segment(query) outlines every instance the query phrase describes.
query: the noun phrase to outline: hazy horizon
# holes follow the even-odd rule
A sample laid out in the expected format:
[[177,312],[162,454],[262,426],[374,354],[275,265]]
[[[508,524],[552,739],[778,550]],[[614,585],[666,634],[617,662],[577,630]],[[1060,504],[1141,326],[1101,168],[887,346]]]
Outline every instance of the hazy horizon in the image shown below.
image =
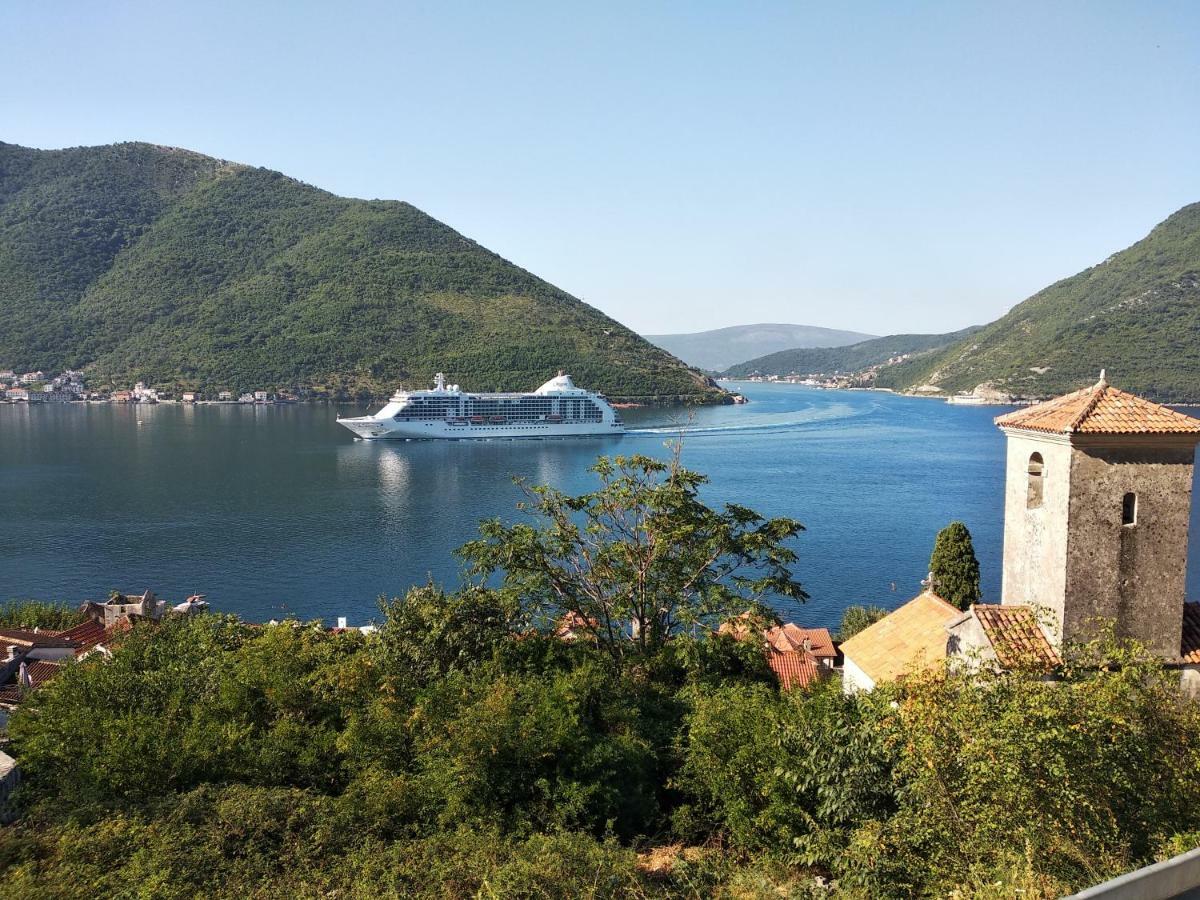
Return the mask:
[[2,7],[0,21],[11,45],[0,62],[0,140],[45,149],[141,139],[277,170],[339,195],[406,200],[478,242],[646,334],[688,333],[744,324],[790,323],[873,333],[942,332],[992,320],[1034,292],[1128,247],[1174,211],[1199,199],[1200,8],[1190,4],[1009,4],[994,8],[942,4],[795,9],[792,5],[565,8],[550,3],[477,8],[467,4],[265,4],[170,8],[139,2]]

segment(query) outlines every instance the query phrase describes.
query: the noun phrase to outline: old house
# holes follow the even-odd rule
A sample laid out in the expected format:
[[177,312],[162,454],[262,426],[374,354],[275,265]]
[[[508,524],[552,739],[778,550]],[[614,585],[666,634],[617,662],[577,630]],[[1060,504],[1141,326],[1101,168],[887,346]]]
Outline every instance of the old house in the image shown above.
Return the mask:
[[842,642],[843,664],[843,688],[848,693],[873,689],[877,684],[895,679],[906,673],[941,663],[946,658],[947,646],[946,626],[963,616],[962,611],[928,589],[887,616]]
[[838,653],[830,633],[827,628],[804,628],[793,623],[769,624],[748,611],[720,625],[718,632],[740,640],[759,639],[768,665],[784,690],[807,686],[832,674]]
[[[1020,660],[1054,668],[1064,645],[1086,641],[1111,622],[1118,636],[1138,640],[1179,671],[1186,689],[1200,693],[1200,604],[1185,602],[1185,584],[1194,454],[1200,439],[1200,420],[1109,386],[1103,374],[1094,386],[995,419],[1007,438],[1002,598],[999,605],[978,604],[940,626],[947,654],[1001,666],[1015,665]],[[848,669],[859,653],[852,640],[843,645]],[[930,646],[939,635],[930,633],[919,640]]]

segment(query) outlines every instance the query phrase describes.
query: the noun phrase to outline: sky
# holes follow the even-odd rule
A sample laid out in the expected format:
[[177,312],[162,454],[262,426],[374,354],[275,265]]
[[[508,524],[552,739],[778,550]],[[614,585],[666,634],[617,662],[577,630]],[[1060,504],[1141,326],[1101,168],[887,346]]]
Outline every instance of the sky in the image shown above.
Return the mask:
[[1200,200],[1200,2],[795,3],[621,2],[285,2],[208,0],[198,3],[7,0],[0,4],[0,140],[44,149],[143,139],[277,170],[340,195],[405,200],[642,333],[681,332],[756,322],[788,322],[880,333],[945,331],[992,320],[1025,297],[1128,246],[1179,207]]

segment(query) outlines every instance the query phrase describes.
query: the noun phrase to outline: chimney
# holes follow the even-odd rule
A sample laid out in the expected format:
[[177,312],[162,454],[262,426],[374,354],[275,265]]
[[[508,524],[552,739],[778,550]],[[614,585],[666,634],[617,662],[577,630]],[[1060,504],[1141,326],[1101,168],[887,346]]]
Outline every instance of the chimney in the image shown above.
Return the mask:
[[803,650],[807,651],[811,651],[812,647],[812,642],[810,636],[805,636],[802,641],[802,646]]

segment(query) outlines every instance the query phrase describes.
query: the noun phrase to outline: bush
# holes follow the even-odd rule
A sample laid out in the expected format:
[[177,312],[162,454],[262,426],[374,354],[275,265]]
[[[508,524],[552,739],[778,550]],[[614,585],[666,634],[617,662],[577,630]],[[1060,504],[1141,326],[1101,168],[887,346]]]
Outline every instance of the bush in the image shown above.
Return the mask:
[[50,630],[66,630],[84,622],[84,614],[77,608],[64,603],[29,600],[11,600],[0,604],[0,627],[30,630],[37,627]]

